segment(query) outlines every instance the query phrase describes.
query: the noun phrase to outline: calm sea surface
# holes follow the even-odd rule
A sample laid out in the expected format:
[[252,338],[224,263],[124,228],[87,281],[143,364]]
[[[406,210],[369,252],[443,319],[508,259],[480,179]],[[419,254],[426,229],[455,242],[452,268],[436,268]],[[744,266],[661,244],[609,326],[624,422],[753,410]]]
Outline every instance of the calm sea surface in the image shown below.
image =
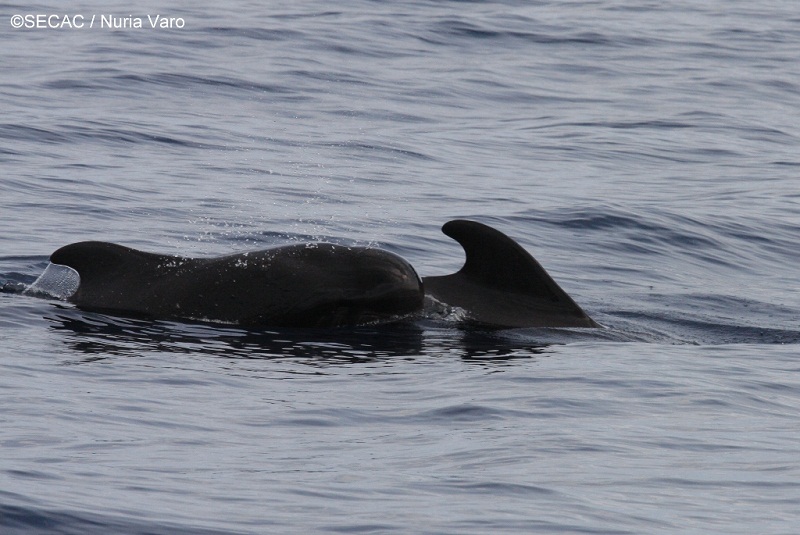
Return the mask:
[[[252,331],[202,324],[127,319],[80,311],[61,301],[0,293],[0,532],[5,534],[524,533],[796,533],[800,522],[800,15],[796,0],[453,2],[187,2],[162,3],[107,0],[69,9],[61,2],[0,4],[0,282],[31,283],[47,266],[49,253],[68,243],[92,238],[169,254],[215,255],[315,239],[379,246],[405,256],[423,276],[452,273],[463,263],[462,249],[438,230],[450,218],[471,218],[493,225],[518,240],[604,328],[598,331],[532,330],[483,331],[433,319],[392,327],[327,330]],[[172,28],[152,28],[148,16],[175,17]]]

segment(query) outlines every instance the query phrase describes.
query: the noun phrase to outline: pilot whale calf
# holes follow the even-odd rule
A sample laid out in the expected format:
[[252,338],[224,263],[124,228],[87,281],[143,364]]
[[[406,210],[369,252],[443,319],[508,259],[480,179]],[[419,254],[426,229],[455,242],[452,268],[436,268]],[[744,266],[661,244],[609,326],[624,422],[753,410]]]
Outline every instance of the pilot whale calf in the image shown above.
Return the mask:
[[265,250],[210,258],[190,258],[153,254],[106,242],[80,242],[60,248],[51,255],[50,262],[76,270],[80,279],[77,290],[66,298],[80,308],[161,318],[179,318],[226,322],[249,327],[332,327],[391,321],[423,310],[425,294],[444,304],[461,308],[469,321],[493,327],[599,327],[559,286],[529,253],[511,238],[491,227],[474,221],[454,220],[443,225],[442,231],[462,245],[466,255],[464,266],[452,275],[421,277],[407,261],[392,253],[375,248],[351,247],[327,243],[294,244]]
[[185,258],[149,253],[106,242],[81,242],[58,249],[49,257],[52,263],[70,267],[79,273],[80,281],[77,291],[67,299],[84,309],[137,314],[159,318],[181,318],[227,322],[247,326],[331,327],[383,321],[421,310],[424,297],[421,280],[412,266],[399,256],[383,250],[318,243],[291,245],[260,251],[210,258]]

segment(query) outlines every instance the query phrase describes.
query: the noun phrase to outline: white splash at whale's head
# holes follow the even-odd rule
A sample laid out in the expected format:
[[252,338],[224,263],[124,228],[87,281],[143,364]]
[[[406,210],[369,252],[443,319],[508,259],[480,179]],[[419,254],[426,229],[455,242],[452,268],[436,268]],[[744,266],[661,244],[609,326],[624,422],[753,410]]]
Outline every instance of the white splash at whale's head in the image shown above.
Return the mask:
[[78,289],[80,282],[80,277],[77,271],[67,266],[50,263],[45,270],[23,293],[27,295],[55,298],[65,300],[74,294]]

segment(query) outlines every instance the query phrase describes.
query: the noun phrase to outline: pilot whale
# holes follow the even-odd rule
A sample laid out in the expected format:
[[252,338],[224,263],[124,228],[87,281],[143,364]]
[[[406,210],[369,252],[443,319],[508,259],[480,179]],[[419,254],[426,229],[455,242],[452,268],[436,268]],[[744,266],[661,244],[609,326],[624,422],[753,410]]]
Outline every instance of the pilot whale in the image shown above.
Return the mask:
[[466,256],[465,265],[456,273],[444,276],[431,276],[423,278],[425,293],[440,301],[464,309],[472,322],[503,327],[599,327],[552,278],[538,262],[518,243],[498,230],[479,222],[464,220],[455,220],[447,223],[441,228],[444,233],[458,242],[464,249]]
[[380,249],[323,243],[293,244],[270,249],[211,258],[189,258],[149,253],[111,243],[92,241],[76,243],[58,249],[50,256],[51,263],[70,267],[79,274],[80,284],[67,300],[84,309],[168,319],[191,319],[231,323],[247,327],[335,327],[393,321],[422,311],[426,294],[442,303],[463,309],[469,321],[495,327],[598,327],[524,248],[500,231],[476,221],[454,220],[443,225],[443,232],[461,244],[467,256],[463,268],[450,275],[420,278],[412,265],[396,254]]
[[209,258],[186,258],[148,253],[111,243],[89,241],[65,246],[51,254],[50,262],[73,268],[80,276],[78,290],[67,299],[82,308],[103,311],[128,313],[159,318],[183,318],[224,322],[250,327],[264,326],[323,327],[365,324],[416,312],[422,307],[424,297],[421,280],[412,266],[399,256],[383,250],[323,243],[297,244],[260,251]]

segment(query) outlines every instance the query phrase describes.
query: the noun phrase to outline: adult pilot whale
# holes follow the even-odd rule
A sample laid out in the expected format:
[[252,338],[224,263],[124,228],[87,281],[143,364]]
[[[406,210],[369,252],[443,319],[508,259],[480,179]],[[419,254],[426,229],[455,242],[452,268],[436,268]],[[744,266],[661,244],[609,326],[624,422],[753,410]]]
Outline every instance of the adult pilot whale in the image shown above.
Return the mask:
[[406,260],[386,250],[324,243],[294,244],[265,250],[210,258],[188,258],[149,253],[111,243],[91,241],[67,245],[52,253],[50,262],[75,269],[81,279],[77,289],[67,300],[84,309],[161,318],[190,319],[224,322],[250,327],[334,327],[391,321],[422,311],[426,293],[440,302],[465,309],[468,320],[496,327],[598,327],[555,282],[530,254],[508,236],[486,225],[474,221],[456,220],[444,224],[442,231],[460,243],[467,254],[463,269],[451,275],[421,278]]

